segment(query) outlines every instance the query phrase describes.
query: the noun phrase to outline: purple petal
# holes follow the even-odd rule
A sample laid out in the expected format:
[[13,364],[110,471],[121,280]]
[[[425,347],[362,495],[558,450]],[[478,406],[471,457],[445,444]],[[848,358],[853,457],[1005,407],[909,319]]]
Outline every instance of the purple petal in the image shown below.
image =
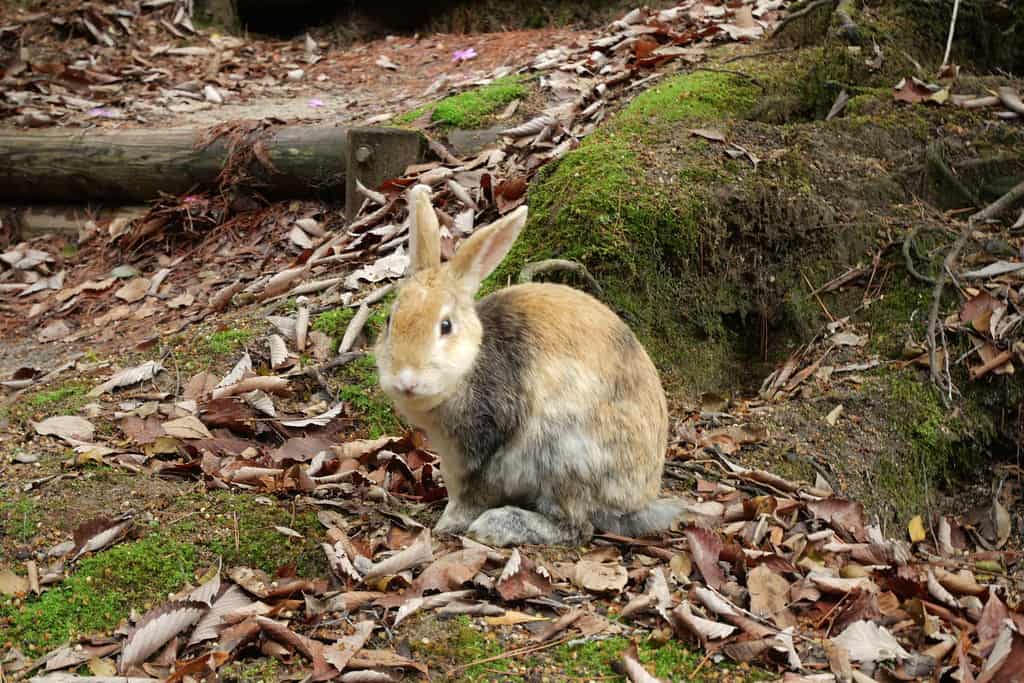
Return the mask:
[[91,117],[98,117],[113,118],[117,115],[109,109],[101,107],[96,107],[88,111],[88,115]]
[[316,108],[325,106],[325,104],[322,100],[317,98],[309,99],[309,106]]

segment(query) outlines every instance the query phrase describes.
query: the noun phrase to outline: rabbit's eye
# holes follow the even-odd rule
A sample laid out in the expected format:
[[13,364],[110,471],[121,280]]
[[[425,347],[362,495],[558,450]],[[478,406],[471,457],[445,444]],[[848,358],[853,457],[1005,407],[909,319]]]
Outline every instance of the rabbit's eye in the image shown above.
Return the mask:
[[450,319],[446,318],[441,321],[440,326],[440,331],[441,335],[449,335],[452,331],[452,323]]

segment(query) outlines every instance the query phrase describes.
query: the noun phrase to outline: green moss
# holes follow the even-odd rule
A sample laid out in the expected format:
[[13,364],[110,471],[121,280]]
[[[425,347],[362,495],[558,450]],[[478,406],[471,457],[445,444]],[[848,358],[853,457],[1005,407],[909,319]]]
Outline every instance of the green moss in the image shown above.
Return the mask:
[[[313,511],[298,511],[294,513],[276,504],[264,505],[255,501],[252,496],[225,492],[217,492],[203,498],[201,502],[206,508],[206,514],[216,517],[218,521],[202,540],[203,550],[214,558],[221,558],[225,567],[240,565],[254,567],[273,574],[283,565],[294,564],[299,576],[312,577],[324,575],[327,571],[326,561],[319,545],[322,529]],[[276,531],[275,526],[287,527],[303,535],[301,540]],[[188,534],[191,530],[186,526],[177,529],[175,533]]]
[[612,131],[636,134],[646,137],[673,124],[699,122],[717,118],[744,118],[756,102],[761,90],[748,79],[733,74],[698,70],[690,73],[674,77],[636,97],[616,119],[611,127]]
[[803,334],[815,327],[821,312],[809,295],[801,273],[821,283],[833,276],[834,247],[812,232],[827,212],[814,190],[802,149],[790,149],[774,163],[772,173],[752,173],[750,165],[723,157],[721,145],[687,135],[689,127],[714,127],[728,135],[735,122],[750,113],[761,91],[750,79],[728,73],[697,71],[673,78],[634,99],[622,112],[555,165],[546,167],[529,189],[530,221],[508,258],[482,288],[483,294],[514,281],[525,262],[547,258],[566,258],[582,262],[604,287],[605,301],[634,328],[670,383],[697,392],[735,385],[736,377],[758,374],[762,318],[785,322],[785,329],[772,332],[780,353],[786,351],[787,329]]
[[342,384],[339,392],[340,398],[348,403],[357,413],[364,423],[371,439],[387,434],[394,434],[402,431],[402,426],[393,410],[390,402],[381,390],[374,357],[369,353],[360,358],[339,368],[334,379]]
[[0,616],[10,619],[8,639],[33,652],[49,649],[81,634],[112,630],[133,609],[144,610],[158,603],[193,577],[196,555],[196,547],[175,540],[162,533],[151,533],[142,540],[117,546],[81,561],[77,569],[60,584],[18,606],[8,604],[0,607]]
[[277,683],[281,678],[281,665],[279,661],[271,656],[258,659],[232,662],[218,670],[218,677],[226,683]]
[[978,445],[990,442],[995,437],[996,429],[991,417],[973,400],[962,401],[957,412],[948,411],[943,405],[935,388],[915,369],[883,374],[878,384],[869,391],[877,391],[888,408],[887,413],[897,438],[906,445],[902,451],[883,454],[873,465],[875,506],[888,505],[898,523],[904,523],[912,516],[927,511],[943,488],[974,475],[984,456],[984,449]]
[[77,411],[86,401],[86,395],[91,388],[88,384],[79,382],[69,382],[53,390],[36,392],[25,397],[26,403],[34,408],[52,410],[59,407],[71,411]]
[[430,111],[431,121],[443,127],[468,129],[481,127],[485,123],[488,116],[513,100],[525,97],[528,93],[527,76],[507,76],[496,80],[487,85],[466,91],[431,104],[424,105],[396,117],[394,123],[401,125],[406,125],[420,118]]
[[312,329],[323,333],[332,338],[332,353],[337,351],[338,346],[344,335],[345,331],[355,314],[355,309],[347,307],[339,307],[323,312],[317,316],[312,325]]
[[32,539],[35,534],[41,515],[35,501],[30,498],[13,498],[13,494],[5,491],[0,491],[0,536],[6,535],[24,544]]
[[214,355],[225,355],[233,352],[250,341],[254,333],[250,330],[233,328],[214,332],[205,341],[207,350]]
[[459,128],[474,128],[480,126],[488,115],[495,112],[512,100],[523,97],[528,93],[522,76],[509,76],[498,79],[488,85],[461,93],[438,102],[433,111],[432,121],[441,125]]

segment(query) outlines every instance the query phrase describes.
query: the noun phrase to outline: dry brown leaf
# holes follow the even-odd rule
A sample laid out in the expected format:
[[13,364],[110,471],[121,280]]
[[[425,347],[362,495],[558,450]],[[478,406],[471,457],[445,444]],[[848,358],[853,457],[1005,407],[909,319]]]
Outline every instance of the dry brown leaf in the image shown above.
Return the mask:
[[471,581],[487,561],[488,551],[481,549],[463,549],[440,557],[424,569],[414,582],[412,588],[416,592],[420,593],[429,591],[446,592],[457,590]]
[[628,573],[623,565],[619,563],[608,563],[582,559],[574,565],[571,578],[574,584],[586,590],[597,592],[620,592],[628,582]]
[[164,431],[170,436],[183,439],[207,439],[212,438],[212,435],[203,423],[197,418],[193,416],[187,416],[165,422],[162,425]]
[[29,580],[25,577],[20,576],[8,569],[2,569],[0,572],[0,594],[11,595],[23,595],[28,593],[30,589]]
[[109,379],[89,392],[89,397],[97,397],[116,388],[127,386],[151,379],[157,374],[163,370],[163,366],[157,361],[147,361],[138,366],[124,369],[116,373]]
[[40,422],[31,423],[37,434],[44,435],[51,435],[72,443],[77,442],[90,442],[94,436],[95,428],[93,424],[84,418],[73,416],[57,416],[44,419]]
[[414,568],[427,563],[433,559],[432,543],[429,529],[424,529],[409,547],[377,563],[371,563],[365,568],[363,580],[368,581],[378,578],[397,574],[402,571]]
[[717,590],[726,581],[718,562],[719,555],[723,547],[722,541],[714,532],[698,527],[690,526],[685,529],[685,533],[693,559],[708,586]]
[[495,587],[499,595],[506,601],[515,601],[548,596],[552,591],[551,578],[543,568],[537,565],[531,559],[520,554],[518,548],[513,550],[496,583]]
[[118,669],[123,672],[136,665],[140,664],[173,638],[197,622],[209,608],[204,603],[187,602],[171,602],[154,609],[147,613],[129,634],[125,641]]
[[113,295],[127,303],[134,303],[144,298],[147,294],[150,284],[149,278],[138,277],[131,280],[126,284],[117,290]]

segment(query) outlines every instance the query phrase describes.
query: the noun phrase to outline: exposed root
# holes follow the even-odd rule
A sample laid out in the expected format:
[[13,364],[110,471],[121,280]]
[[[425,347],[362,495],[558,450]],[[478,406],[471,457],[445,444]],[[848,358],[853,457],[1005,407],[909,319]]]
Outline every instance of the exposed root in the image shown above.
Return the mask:
[[945,160],[942,153],[943,147],[941,142],[935,142],[927,146],[925,153],[926,168],[932,169],[938,172],[947,183],[964,199],[970,202],[970,206],[978,206],[980,201],[976,194],[968,188],[964,184],[956,175]]
[[[944,377],[939,367],[936,338],[941,300],[947,276],[952,278],[954,265],[977,223],[990,220],[1011,209],[1024,198],[1024,180],[997,200],[985,208],[969,217],[966,224],[944,260],[943,267],[935,281],[932,304],[929,314],[927,335],[930,373],[933,381],[942,391],[943,402],[949,407],[952,401],[953,388],[947,366]],[[943,355],[948,363],[948,353]]]
[[935,279],[921,273],[916,268],[914,264],[912,252],[914,248],[914,240],[922,228],[916,225],[906,236],[903,242],[902,251],[904,258],[906,270],[914,279],[926,284],[931,285],[935,285]]
[[834,4],[836,0],[815,0],[805,5],[800,9],[786,16],[777,26],[773,33],[773,37],[778,37],[791,23],[808,15],[820,8],[825,6]]
[[548,259],[529,263],[522,268],[519,277],[519,283],[528,283],[533,281],[538,274],[560,271],[567,271],[579,275],[598,296],[603,296],[603,291],[596,279],[592,276],[583,264],[574,261],[558,259]]

